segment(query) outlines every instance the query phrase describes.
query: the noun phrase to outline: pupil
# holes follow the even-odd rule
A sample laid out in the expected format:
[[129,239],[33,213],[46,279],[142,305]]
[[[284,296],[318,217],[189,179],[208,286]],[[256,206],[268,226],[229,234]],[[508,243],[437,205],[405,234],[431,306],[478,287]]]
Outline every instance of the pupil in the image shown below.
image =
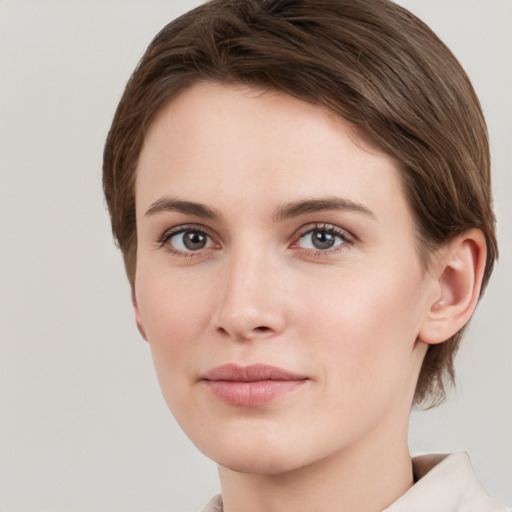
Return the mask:
[[206,243],[206,238],[203,234],[195,232],[186,232],[184,238],[183,242],[186,248],[190,250],[196,250],[200,249],[204,247]]
[[313,239],[312,241],[314,246],[318,249],[326,249],[330,248],[334,245],[335,241],[335,237],[333,234],[323,231],[316,231],[313,235]]

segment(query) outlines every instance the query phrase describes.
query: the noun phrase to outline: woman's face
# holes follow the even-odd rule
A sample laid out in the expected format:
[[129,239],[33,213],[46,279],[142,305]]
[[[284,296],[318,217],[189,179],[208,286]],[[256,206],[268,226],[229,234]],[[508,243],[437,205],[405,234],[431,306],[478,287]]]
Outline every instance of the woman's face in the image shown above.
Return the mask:
[[163,394],[176,419],[198,448],[221,465],[240,471],[270,473],[292,470],[363,446],[406,439],[407,418],[425,347],[417,338],[434,293],[433,279],[424,269],[418,256],[413,220],[400,185],[397,163],[390,157],[364,146],[350,130],[349,124],[322,109],[281,93],[200,83],[182,93],[160,112],[147,134],[137,170],[136,195],[138,245],[135,290],[135,307],[138,324],[150,345]]

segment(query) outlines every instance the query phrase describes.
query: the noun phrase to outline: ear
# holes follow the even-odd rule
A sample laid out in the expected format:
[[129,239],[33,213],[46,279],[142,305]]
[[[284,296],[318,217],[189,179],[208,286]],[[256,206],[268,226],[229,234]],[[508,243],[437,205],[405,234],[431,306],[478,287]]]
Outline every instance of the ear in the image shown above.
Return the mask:
[[427,305],[428,309],[417,339],[428,344],[436,344],[446,341],[463,327],[469,320],[478,302],[486,261],[486,245],[483,233],[477,229],[470,229],[457,236],[438,250],[433,260],[430,271],[435,283],[435,291]]
[[131,295],[132,299],[132,304],[134,312],[135,319],[137,327],[142,337],[145,341],[148,341],[147,336],[144,329],[142,320],[138,306],[135,291],[135,287],[132,287],[132,291]]

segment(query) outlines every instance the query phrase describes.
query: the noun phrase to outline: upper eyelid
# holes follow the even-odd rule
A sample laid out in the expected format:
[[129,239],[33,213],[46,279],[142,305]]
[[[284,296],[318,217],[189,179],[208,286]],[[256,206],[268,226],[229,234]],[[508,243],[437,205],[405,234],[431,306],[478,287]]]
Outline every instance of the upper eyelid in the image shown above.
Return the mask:
[[[207,236],[217,245],[216,238],[211,234],[211,230],[201,225],[195,224],[183,224],[166,229],[156,240],[157,248],[166,248],[177,254],[178,253],[188,254],[189,251],[182,251],[179,249],[175,248],[169,243],[171,238],[187,231],[197,231]],[[194,254],[198,255],[203,251],[201,250],[197,251],[190,251],[190,256]]]
[[328,231],[330,230],[342,236],[344,235],[349,241],[356,241],[357,237],[347,229],[341,227],[331,223],[317,222],[313,222],[303,226],[296,231],[292,238],[293,238],[294,242],[301,238],[303,236],[313,231],[323,229]]
[[206,235],[214,245],[218,245],[214,236],[211,235],[211,230],[201,225],[195,224],[182,224],[164,230],[163,234],[157,239],[156,243],[158,249],[163,249],[173,256],[178,257],[200,258],[205,256],[205,252],[212,249],[215,247],[206,247],[195,250],[185,250],[176,247],[169,242],[173,237],[189,231],[194,231]]
[[182,232],[191,231],[197,231],[208,235],[213,238],[211,229],[203,225],[199,224],[192,224],[186,223],[188,224],[182,224],[169,228],[165,229],[162,234],[159,238],[161,239],[168,238],[171,236],[178,234]]

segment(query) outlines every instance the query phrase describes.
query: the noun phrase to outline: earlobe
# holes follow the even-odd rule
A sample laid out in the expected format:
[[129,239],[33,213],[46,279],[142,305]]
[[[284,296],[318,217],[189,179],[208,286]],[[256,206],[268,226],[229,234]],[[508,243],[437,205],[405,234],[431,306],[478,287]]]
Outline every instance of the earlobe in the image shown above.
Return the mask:
[[132,300],[132,304],[134,312],[134,315],[137,327],[142,337],[145,341],[148,341],[147,336],[144,329],[142,320],[138,306],[135,292],[135,288],[133,286],[131,296]]
[[457,236],[439,250],[434,259],[432,266],[431,273],[436,278],[436,293],[433,299],[426,305],[428,309],[418,337],[420,341],[429,344],[435,344],[443,342],[450,338],[468,322],[478,302],[486,260],[486,243],[482,232],[477,229],[470,229]]

